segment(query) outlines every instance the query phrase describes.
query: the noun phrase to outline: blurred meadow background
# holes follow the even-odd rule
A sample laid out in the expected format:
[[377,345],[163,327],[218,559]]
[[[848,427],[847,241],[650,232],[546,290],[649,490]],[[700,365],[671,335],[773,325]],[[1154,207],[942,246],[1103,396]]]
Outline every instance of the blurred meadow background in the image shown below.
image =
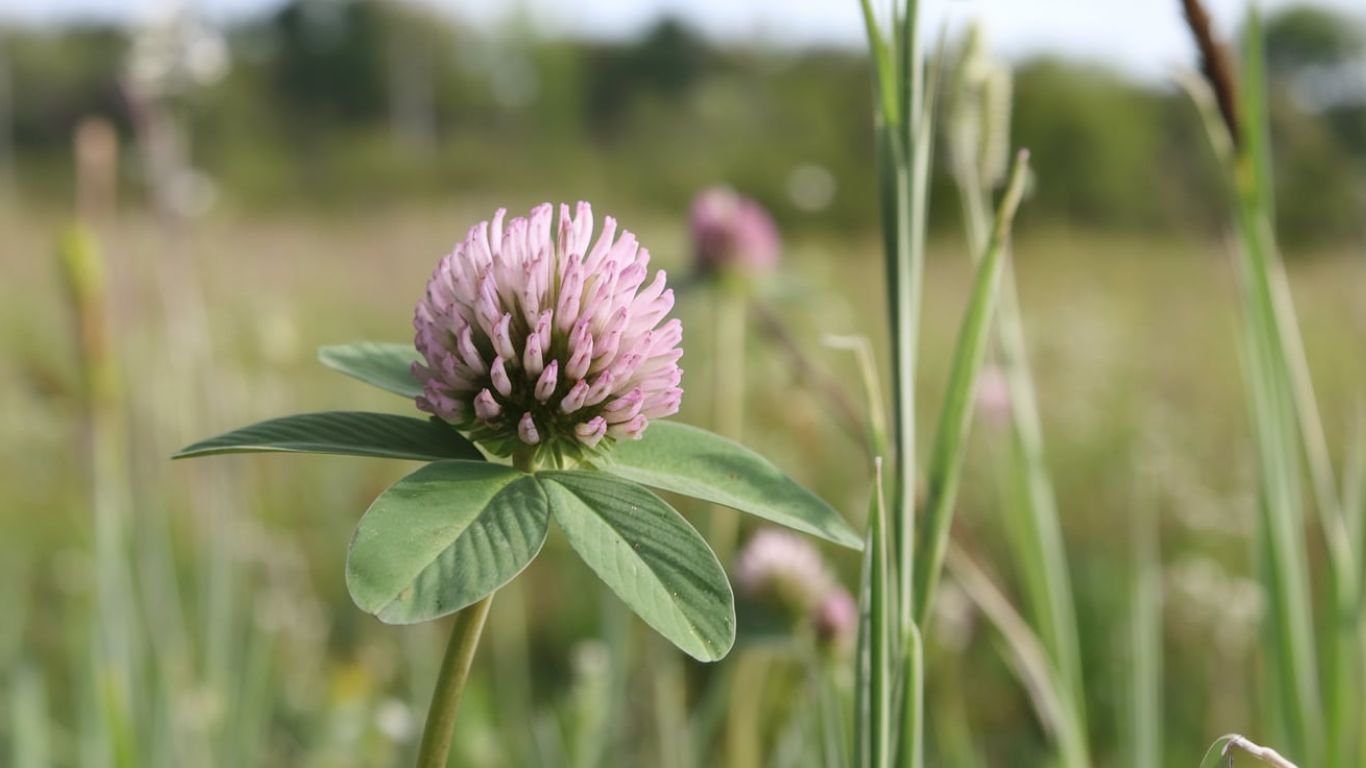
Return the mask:
[[[677,286],[685,334],[683,421],[712,427],[715,338],[746,335],[742,439],[833,503],[861,531],[868,502],[868,458],[840,400],[864,409],[856,358],[827,337],[865,335],[885,360],[884,296],[868,65],[854,0],[799,4],[805,28],[724,11],[719,4],[649,3],[595,32],[611,2],[572,25],[530,3],[490,12],[473,4],[363,0],[158,4],[0,1],[0,622],[0,765],[358,766],[411,764],[444,634],[444,623],[388,628],[353,606],[342,581],[345,548],[359,514],[410,465],[339,457],[238,457],[174,464],[167,457],[191,440],[285,412],[338,409],[410,412],[408,405],[323,369],[316,347],[362,339],[408,341],[412,309],[436,261],[494,208],[586,199],[636,233]],[[1010,144],[1031,149],[1033,172],[1011,254],[1075,594],[1092,756],[1098,766],[1194,765],[1215,735],[1234,730],[1272,740],[1261,664],[1267,599],[1255,578],[1255,457],[1237,346],[1237,284],[1219,175],[1195,111],[1173,77],[1196,66],[1174,1],[1154,24],[1176,47],[1133,39],[1110,55],[1060,3],[1045,3],[1026,40],[990,2],[941,2],[951,57],[976,18],[1009,65],[1013,86],[991,106],[1009,119]],[[743,628],[733,655],[715,666],[690,663],[628,615],[552,533],[543,556],[496,603],[456,733],[456,766],[814,766],[807,660],[773,633]],[[1363,486],[1366,399],[1366,7],[1269,3],[1265,23],[1279,231],[1334,463]],[[929,765],[1052,765],[1048,739],[998,637],[952,579],[947,578],[927,645]],[[688,209],[698,191],[720,183],[758,200],[773,214],[783,238],[782,268],[756,287],[760,315],[717,333],[717,297],[693,272]],[[920,398],[939,404],[972,269],[950,162],[940,151],[933,171]],[[996,511],[1008,489],[1004,416],[981,396],[952,535],[1015,604],[1022,592]],[[1152,526],[1161,632],[1160,748],[1139,747],[1133,724],[1135,540]],[[858,582],[858,554],[822,549],[849,589]],[[1224,35],[1236,34],[1244,7],[1226,2],[1215,19]],[[1312,545],[1311,576],[1324,580],[1323,552]]]

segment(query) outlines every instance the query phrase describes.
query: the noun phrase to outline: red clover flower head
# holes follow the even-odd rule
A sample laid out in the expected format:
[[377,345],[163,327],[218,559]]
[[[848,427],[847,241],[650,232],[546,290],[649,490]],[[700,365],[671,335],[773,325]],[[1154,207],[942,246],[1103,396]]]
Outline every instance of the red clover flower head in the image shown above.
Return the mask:
[[696,267],[703,273],[727,272],[754,275],[771,271],[778,263],[781,245],[776,226],[767,211],[756,202],[725,187],[714,187],[697,194],[691,208],[691,230],[695,249]]
[[416,407],[458,428],[498,456],[528,450],[557,462],[582,459],[607,448],[615,439],[639,439],[650,421],[677,413],[681,400],[681,322],[666,318],[675,301],[662,270],[647,283],[649,252],[607,216],[594,242],[592,207],[581,202],[572,216],[568,205],[561,205],[557,222],[550,203],[505,222],[505,210],[471,228],[463,241],[439,262],[414,313],[415,344],[425,361],[413,365],[413,373],[424,386]]

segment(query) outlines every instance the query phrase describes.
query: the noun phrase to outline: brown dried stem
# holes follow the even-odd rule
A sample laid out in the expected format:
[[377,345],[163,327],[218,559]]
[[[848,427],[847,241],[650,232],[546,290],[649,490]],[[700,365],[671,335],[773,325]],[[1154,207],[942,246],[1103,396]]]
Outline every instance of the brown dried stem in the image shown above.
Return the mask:
[[1227,47],[1218,41],[1214,34],[1210,17],[1200,0],[1181,0],[1187,24],[1197,45],[1200,55],[1201,70],[1214,92],[1219,110],[1235,148],[1239,146],[1240,136],[1237,108],[1237,85],[1232,62]]

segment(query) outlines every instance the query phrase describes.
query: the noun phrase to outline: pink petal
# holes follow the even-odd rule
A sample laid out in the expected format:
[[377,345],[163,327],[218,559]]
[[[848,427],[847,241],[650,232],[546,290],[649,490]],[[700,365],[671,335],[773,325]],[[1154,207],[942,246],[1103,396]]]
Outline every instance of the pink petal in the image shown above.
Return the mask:
[[594,418],[587,422],[581,423],[574,427],[575,434],[580,441],[590,448],[595,447],[607,433],[608,426],[606,420],[599,416]]
[[483,421],[491,421],[498,418],[502,412],[502,408],[494,398],[491,392],[487,389],[482,389],[473,401],[476,417]]
[[552,360],[543,370],[536,384],[535,388],[534,395],[538,401],[543,403],[547,401],[553,394],[557,384],[558,372],[558,360]]
[[525,443],[529,445],[537,445],[540,441],[540,436],[530,411],[522,414],[518,424],[518,437]]

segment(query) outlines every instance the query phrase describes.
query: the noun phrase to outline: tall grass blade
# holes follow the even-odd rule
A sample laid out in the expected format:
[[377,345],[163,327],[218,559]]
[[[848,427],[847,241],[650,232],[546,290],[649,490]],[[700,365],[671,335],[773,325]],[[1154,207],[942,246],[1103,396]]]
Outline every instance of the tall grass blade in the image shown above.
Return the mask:
[[[900,343],[898,378],[901,387],[897,400],[901,420],[897,428],[899,470],[902,481],[898,491],[895,526],[899,534],[897,569],[900,575],[899,623],[903,632],[912,624],[924,623],[914,617],[917,546],[915,481],[917,477],[915,395],[919,325],[922,300],[925,244],[929,198],[929,173],[934,145],[935,107],[943,66],[934,67],[927,83],[922,73],[924,68],[919,61],[919,42],[913,38],[907,41],[916,60],[908,64],[908,71],[917,78],[912,88],[908,89],[904,108],[907,116],[906,140],[909,157],[909,186],[904,192],[901,206],[909,209],[905,223],[905,253],[901,266],[903,301],[909,301],[909,308],[898,308],[911,338]],[[905,22],[908,33],[914,33],[916,24],[914,2]],[[937,52],[939,61],[943,60],[943,39],[942,34]],[[912,104],[918,105],[914,112],[910,110]]]
[[[1322,754],[1324,714],[1317,683],[1318,678],[1307,557],[1303,535],[1304,516],[1299,497],[1300,474],[1297,438],[1317,413],[1306,404],[1312,401],[1312,392],[1297,391],[1291,324],[1286,315],[1294,310],[1278,298],[1274,273],[1279,270],[1271,222],[1274,218],[1261,15],[1254,6],[1245,25],[1237,165],[1234,174],[1237,197],[1236,209],[1243,254],[1241,274],[1248,325],[1255,425],[1258,435],[1269,572],[1280,669],[1285,685],[1287,727],[1293,749],[1313,765]],[[1330,546],[1330,565],[1339,589],[1345,587],[1350,558]],[[1324,521],[1338,516],[1333,491],[1316,480],[1321,506]]]
[[[1260,13],[1254,4],[1244,25],[1241,82],[1237,84],[1236,117],[1223,109],[1227,132],[1215,130],[1210,97],[1196,96],[1217,154],[1226,165],[1240,247],[1238,264],[1243,315],[1240,342],[1257,451],[1260,524],[1258,539],[1264,555],[1264,571],[1271,600],[1272,667],[1277,695],[1272,703],[1292,751],[1316,766],[1325,755],[1331,764],[1341,764],[1346,758],[1347,671],[1356,661],[1359,580],[1339,501],[1293,307],[1273,232],[1274,210],[1263,32]],[[1330,673],[1326,712],[1319,690],[1309,572],[1301,497],[1301,449],[1306,459],[1322,530],[1327,538],[1334,638],[1327,646]],[[1216,58],[1223,54],[1208,30],[1191,23],[1198,42]],[[1212,80],[1221,104],[1234,102],[1234,84],[1228,78]]]
[[[1014,493],[1010,494],[1005,516],[1007,539],[1023,577],[1025,597],[1043,642],[1077,707],[1073,710],[1084,720],[1079,730],[1084,733],[1085,702],[1075,610],[1060,521],[1045,452],[1041,424],[1012,266],[1008,259],[1003,268],[996,318],[996,350],[1009,393],[1011,420],[1011,473]],[[969,74],[1005,67],[991,61],[978,36],[970,39],[958,65],[948,133],[955,178],[966,225],[970,253],[976,261],[985,252],[991,229],[991,202],[987,193],[988,147],[1009,145],[1008,116],[983,109],[984,90],[992,81],[971,81]]]
[[880,547],[877,505],[878,489],[874,488],[869,504],[867,529],[862,555],[859,586],[859,618],[854,656],[854,708],[853,765],[860,768],[872,765],[875,721],[872,681],[873,673],[873,615],[875,608],[873,596],[874,556]]
[[138,665],[139,643],[133,622],[139,614],[134,601],[134,580],[126,551],[131,503],[127,457],[129,436],[122,396],[121,373],[108,319],[104,258],[94,232],[76,223],[64,231],[58,247],[58,259],[76,327],[75,343],[81,367],[86,430],[89,443],[89,500],[93,517],[97,606],[95,624],[91,627],[92,675],[88,678],[98,720],[97,729],[116,765],[131,765],[135,751],[135,682],[139,677]]
[[46,768],[52,764],[52,731],[48,705],[47,688],[39,668],[31,664],[21,664],[10,682],[10,764],[15,768]]
[[1045,649],[1037,636],[983,570],[964,552],[951,544],[947,552],[946,563],[955,580],[1004,641],[1005,656],[1027,693],[1043,727],[1056,741],[1062,754],[1062,764],[1066,766],[1086,765],[1087,759],[1085,735],[1078,731],[1078,720],[1070,711],[1065,691],[1060,688]]
[[1014,217],[1022,196],[1028,167],[1028,153],[1021,150],[1015,161],[988,245],[976,273],[954,353],[948,386],[930,459],[925,506],[925,533],[921,551],[915,561],[915,624],[924,626],[928,618],[934,590],[937,585],[947,544],[957,486],[965,454],[966,439],[971,419],[975,385],[983,361],[999,288],[1006,244]]
[[921,768],[925,765],[924,750],[924,651],[921,633],[914,623],[905,628],[902,660],[904,701],[902,705],[902,721],[900,731],[901,743],[899,768]]
[[885,496],[881,460],[875,462],[875,485],[871,511],[873,556],[871,562],[871,610],[869,626],[870,644],[870,676],[871,720],[869,765],[873,768],[889,768],[896,744],[893,721],[894,652],[892,642],[896,614],[894,597],[891,593],[895,581],[892,576],[892,554],[889,540],[889,513]]
[[1155,510],[1145,507],[1134,514],[1133,561],[1131,583],[1130,630],[1130,685],[1132,694],[1130,705],[1130,750],[1132,768],[1162,768],[1162,601],[1160,559],[1158,548],[1158,528]]
[[896,79],[892,61],[892,56],[887,39],[880,27],[870,0],[860,0],[866,35],[869,40],[876,111],[881,119],[893,125],[899,123]]

